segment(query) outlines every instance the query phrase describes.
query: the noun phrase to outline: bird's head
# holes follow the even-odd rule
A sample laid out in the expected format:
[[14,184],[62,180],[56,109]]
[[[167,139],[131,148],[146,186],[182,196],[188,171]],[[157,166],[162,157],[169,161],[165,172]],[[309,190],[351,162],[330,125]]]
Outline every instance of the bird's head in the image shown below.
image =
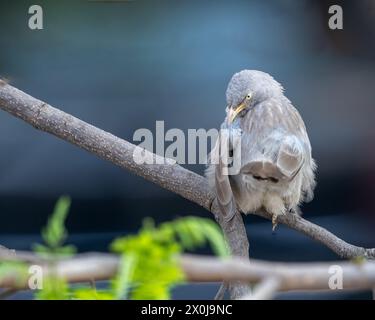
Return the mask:
[[251,107],[252,109],[255,105],[272,97],[283,95],[283,88],[274,78],[267,73],[255,70],[243,70],[233,75],[228,85],[226,93],[227,107],[227,119],[230,125],[238,116],[244,115]]

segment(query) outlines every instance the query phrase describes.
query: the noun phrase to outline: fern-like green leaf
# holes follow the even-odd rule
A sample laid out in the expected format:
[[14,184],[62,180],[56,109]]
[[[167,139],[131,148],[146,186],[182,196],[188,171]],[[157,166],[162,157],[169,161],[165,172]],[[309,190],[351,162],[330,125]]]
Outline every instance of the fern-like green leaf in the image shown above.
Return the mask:
[[42,231],[42,237],[45,243],[51,248],[56,248],[60,246],[65,240],[67,236],[67,232],[64,224],[70,207],[71,201],[69,197],[63,195],[58,201],[55,206],[54,210],[51,216],[48,220],[47,225]]
[[38,300],[65,300],[69,298],[70,296],[69,288],[68,284],[65,279],[59,277],[51,274],[43,279],[43,289],[37,292],[35,295]]

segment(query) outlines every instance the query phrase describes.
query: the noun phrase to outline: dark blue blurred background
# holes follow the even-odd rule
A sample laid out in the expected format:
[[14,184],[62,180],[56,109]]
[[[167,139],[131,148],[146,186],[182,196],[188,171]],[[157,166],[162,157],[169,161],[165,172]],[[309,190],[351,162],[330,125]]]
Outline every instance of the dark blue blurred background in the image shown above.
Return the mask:
[[[136,128],[148,128],[154,132],[156,120],[164,120],[167,128],[179,128],[187,132],[188,128],[218,128],[224,117],[226,85],[232,74],[242,69],[257,69],[268,72],[284,85],[287,95],[303,115],[310,137],[314,156],[318,164],[318,184],[314,201],[302,208],[306,218],[326,227],[348,241],[358,245],[375,246],[375,165],[375,124],[375,4],[372,0],[346,1],[279,0],[275,1],[148,1],[138,0],[126,2],[52,1],[37,1],[44,8],[44,30],[33,31],[28,28],[28,9],[35,1],[8,1],[0,3],[0,74],[10,80],[11,84],[30,94],[103,129],[130,141]],[[137,230],[143,217],[150,216],[161,222],[182,215],[209,215],[203,209],[152,184],[130,174],[76,147],[36,130],[8,114],[0,112],[0,244],[17,249],[29,249],[61,193],[71,195],[73,203],[67,225],[72,235],[69,240],[77,245],[80,250],[106,250],[112,236]],[[272,235],[270,222],[254,217],[246,217],[252,257],[273,260],[300,261],[338,259],[329,250],[290,230],[280,227],[276,235]],[[344,30],[331,31],[328,27],[328,8],[331,3],[342,5],[344,12]],[[202,174],[205,166],[189,166],[194,171]]]

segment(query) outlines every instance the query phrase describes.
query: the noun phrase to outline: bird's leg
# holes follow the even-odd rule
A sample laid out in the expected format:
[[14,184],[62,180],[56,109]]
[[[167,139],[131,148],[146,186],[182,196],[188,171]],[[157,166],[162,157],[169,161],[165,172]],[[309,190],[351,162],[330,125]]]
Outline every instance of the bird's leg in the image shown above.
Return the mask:
[[274,213],[272,216],[272,232],[275,232],[276,227],[278,226],[278,222],[277,221],[278,217],[286,213],[284,212],[280,212],[282,213]]
[[278,225],[277,220],[280,215],[285,214],[286,210],[283,200],[278,196],[276,195],[268,195],[264,200],[264,206],[267,211],[272,214],[272,232],[274,232],[277,226]]
[[275,232],[275,230],[278,224],[277,221],[278,214],[274,213],[273,212],[272,219],[272,232]]

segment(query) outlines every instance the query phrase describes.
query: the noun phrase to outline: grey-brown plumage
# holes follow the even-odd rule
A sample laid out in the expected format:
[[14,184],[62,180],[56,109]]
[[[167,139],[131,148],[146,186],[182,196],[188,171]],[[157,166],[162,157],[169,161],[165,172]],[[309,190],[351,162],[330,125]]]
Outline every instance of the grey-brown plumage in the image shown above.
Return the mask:
[[[234,175],[226,175],[222,173],[226,162],[222,161],[222,157],[227,155],[220,154],[220,161],[209,165],[206,174],[211,186],[215,189],[220,207],[225,215],[230,215],[234,204],[245,214],[251,213],[264,208],[273,215],[273,224],[275,228],[277,216],[291,211],[299,212],[298,207],[302,201],[310,201],[313,197],[313,192],[315,185],[314,173],[316,166],[311,154],[311,147],[304,123],[299,113],[284,95],[282,86],[268,74],[260,71],[250,70],[243,70],[233,76],[229,83],[226,94],[227,104],[227,116],[221,127],[223,129],[239,129],[241,139],[239,143],[231,143],[229,153],[233,154],[236,148],[241,148],[241,169],[239,173]],[[217,149],[220,143],[218,142],[215,148]]]

